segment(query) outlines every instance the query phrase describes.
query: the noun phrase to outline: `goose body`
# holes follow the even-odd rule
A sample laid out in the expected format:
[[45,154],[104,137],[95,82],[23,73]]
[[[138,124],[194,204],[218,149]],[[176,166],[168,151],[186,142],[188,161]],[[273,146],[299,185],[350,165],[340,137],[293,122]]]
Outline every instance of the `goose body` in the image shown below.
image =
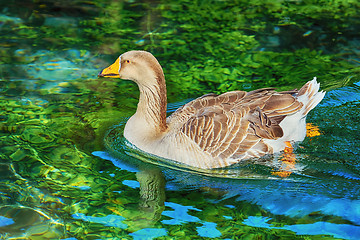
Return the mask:
[[100,72],[99,76],[120,78],[135,81],[140,89],[139,103],[136,112],[128,121],[125,126],[124,135],[127,140],[143,151],[192,166],[205,169],[226,167],[247,158],[258,157],[278,152],[283,150],[287,141],[294,142],[304,140],[306,133],[306,115],[324,98],[325,92],[319,90],[320,85],[315,78],[304,85],[301,89],[283,92],[277,92],[270,88],[255,90],[250,92],[240,91],[228,92],[220,95],[208,94],[191,101],[178,109],[170,116],[166,118],[166,88],[164,75],[160,64],[151,53],[144,51],[130,51],[123,54],[110,66]]

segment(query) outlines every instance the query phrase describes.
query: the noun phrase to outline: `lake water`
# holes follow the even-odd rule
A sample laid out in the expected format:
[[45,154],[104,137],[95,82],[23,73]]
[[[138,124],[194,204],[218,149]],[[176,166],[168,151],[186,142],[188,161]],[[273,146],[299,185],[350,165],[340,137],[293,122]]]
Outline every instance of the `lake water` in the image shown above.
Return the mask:
[[[338,0],[347,19],[332,17],[339,7],[324,5],[322,11],[316,1],[289,3],[286,9],[282,1],[265,1],[264,7],[256,1],[212,2],[211,9],[202,1],[173,1],[169,3],[138,1],[40,2],[26,1],[20,6],[14,2],[2,1],[3,8],[0,17],[1,42],[0,47],[0,239],[251,239],[360,239],[360,123],[359,32],[353,29],[359,27],[358,8]],[[233,89],[248,90],[259,87],[278,86],[282,90],[298,87],[316,75],[327,93],[324,99],[307,117],[313,128],[313,135],[306,138],[293,153],[283,153],[262,159],[249,160],[225,169],[203,170],[195,169],[152,157],[138,151],[122,137],[123,125],[136,109],[138,92],[135,84],[115,79],[97,79],[98,71],[112,63],[119,54],[130,49],[151,49],[163,65],[168,82],[169,101],[168,114],[192,98],[208,92],[220,92]],[[327,14],[314,18],[306,4],[319,7],[318,11]],[[293,14],[298,11],[300,17],[288,19],[276,14]],[[247,62],[236,67],[236,57]],[[201,48],[207,52],[202,55],[196,53]],[[231,24],[225,25],[235,16],[239,16]],[[234,46],[235,36],[242,40]],[[193,26],[201,26],[204,32],[200,32]],[[225,40],[219,40],[215,34],[220,34]],[[261,28],[265,20],[271,23]],[[206,36],[203,42],[197,42],[202,36]],[[246,17],[241,11],[248,11]]]

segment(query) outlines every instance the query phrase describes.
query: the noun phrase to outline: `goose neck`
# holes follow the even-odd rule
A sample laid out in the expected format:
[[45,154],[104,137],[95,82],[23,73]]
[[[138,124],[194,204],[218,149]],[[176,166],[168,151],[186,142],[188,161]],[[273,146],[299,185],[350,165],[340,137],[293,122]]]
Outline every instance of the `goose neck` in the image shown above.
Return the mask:
[[146,120],[148,126],[160,132],[165,131],[167,127],[166,124],[166,109],[167,105],[166,96],[166,89],[165,85],[155,84],[151,85],[139,85],[140,95],[136,115]]

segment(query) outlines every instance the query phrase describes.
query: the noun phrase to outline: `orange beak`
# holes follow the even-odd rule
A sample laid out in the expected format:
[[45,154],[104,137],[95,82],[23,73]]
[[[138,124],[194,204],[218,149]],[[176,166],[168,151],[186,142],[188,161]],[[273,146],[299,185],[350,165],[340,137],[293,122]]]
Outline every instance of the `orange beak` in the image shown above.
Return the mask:
[[98,77],[107,77],[116,78],[120,78],[119,74],[120,64],[120,59],[118,58],[113,64],[106,68],[101,71],[98,75]]

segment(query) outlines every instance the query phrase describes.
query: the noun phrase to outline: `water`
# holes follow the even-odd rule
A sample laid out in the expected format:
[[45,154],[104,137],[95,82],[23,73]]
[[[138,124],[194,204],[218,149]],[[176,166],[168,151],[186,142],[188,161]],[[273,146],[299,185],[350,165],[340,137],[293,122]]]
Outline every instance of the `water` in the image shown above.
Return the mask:
[[[348,6],[347,19],[330,20],[320,12],[317,19],[298,19],[291,14],[294,9],[287,8],[288,18],[281,18],[276,24],[268,17],[268,27],[262,28],[263,17],[257,15],[267,10],[251,11],[259,8],[256,1],[233,4],[214,1],[211,9],[200,1],[181,3],[120,2],[98,1],[63,3],[44,2],[39,4],[28,1],[22,7],[10,2],[1,2],[5,6],[0,15],[1,51],[0,82],[0,239],[230,239],[360,239],[360,156],[359,122],[360,92],[358,34],[352,28],[359,25],[356,7]],[[150,156],[138,151],[122,137],[123,124],[135,110],[138,92],[135,86],[129,82],[113,79],[97,79],[97,73],[115,60],[116,56],[134,47],[153,51],[163,65],[168,82],[169,114],[190,99],[207,92],[273,86],[285,89],[298,87],[316,75],[327,92],[325,99],[309,115],[308,120],[317,130],[315,136],[307,137],[294,153],[271,156],[265,159],[253,159],[225,169],[206,170],[194,169]],[[279,4],[266,5],[280,14]],[[221,39],[214,27],[222,23]],[[329,6],[323,6],[328,15],[336,11]],[[246,17],[234,12],[238,7],[247,13]],[[234,16],[238,16],[235,24],[225,25]],[[298,4],[298,10],[306,17],[307,11]],[[318,24],[308,28],[306,20]],[[296,24],[304,24],[302,33]],[[243,41],[241,45],[234,44],[235,39]],[[242,29],[232,33],[232,27]],[[196,50],[207,51],[203,56]],[[335,28],[341,23],[341,32]],[[206,40],[197,42],[203,35]],[[223,54],[228,57],[215,58]]]

